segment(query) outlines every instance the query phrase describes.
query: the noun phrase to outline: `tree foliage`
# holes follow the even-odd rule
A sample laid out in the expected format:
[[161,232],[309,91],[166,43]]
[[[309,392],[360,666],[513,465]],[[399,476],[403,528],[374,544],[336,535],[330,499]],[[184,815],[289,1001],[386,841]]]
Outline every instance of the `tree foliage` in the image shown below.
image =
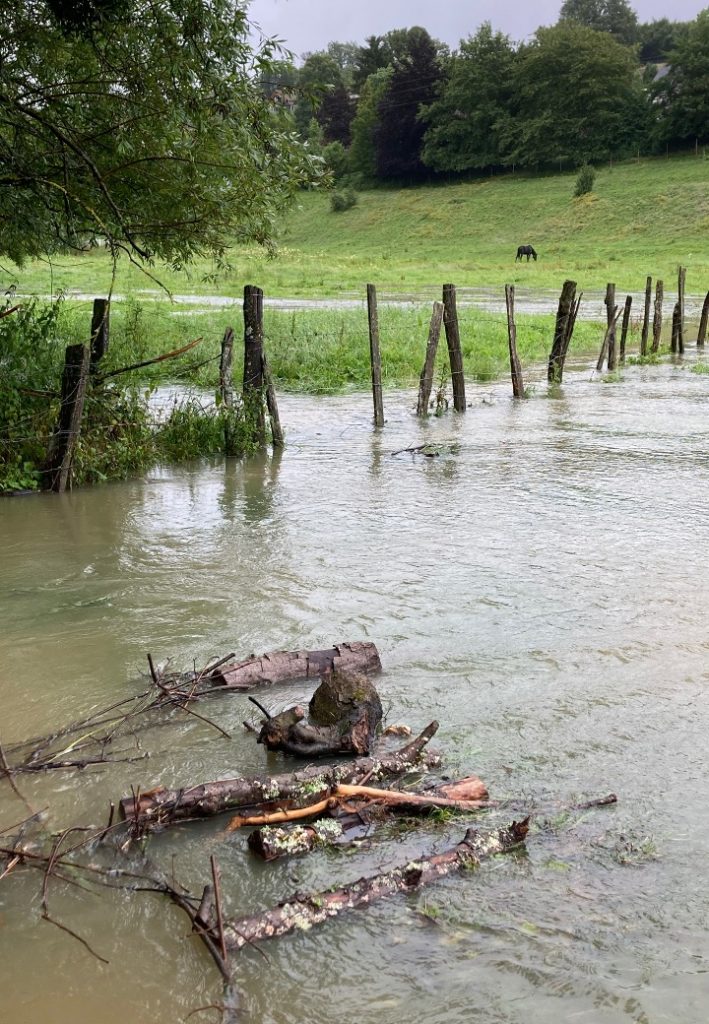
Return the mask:
[[697,141],[709,143],[709,7],[699,14],[696,20],[688,25],[686,31],[681,36],[678,46],[669,56],[670,69],[668,75],[657,84],[656,93],[660,115],[660,133],[663,140],[677,144]]
[[522,165],[537,166],[559,162],[572,165],[601,160],[630,151],[645,130],[646,104],[636,58],[632,50],[596,31],[566,20],[551,28],[539,29],[532,43],[521,48],[516,62],[514,119],[510,123],[507,142],[511,158]]
[[501,33],[493,33],[490,23],[484,23],[475,35],[462,42],[459,51],[450,60],[447,77],[441,86],[439,98],[423,111],[422,116],[427,128],[422,156],[424,163],[438,171],[462,171],[504,163],[503,139],[508,135],[508,123],[511,115],[512,87],[515,53],[509,38]]
[[161,259],[179,266],[198,254],[222,255],[231,239],[268,241],[276,219],[299,186],[316,176],[316,165],[294,135],[290,119],[268,101],[256,84],[269,70],[273,49],[252,50],[244,4],[235,0],[82,0],[80,5],[54,0],[0,0],[0,222],[0,254],[16,261],[80,244],[87,235],[102,235],[115,254],[121,251],[141,260]]
[[352,123],[351,130],[352,139],[349,154],[350,170],[365,180],[372,180],[376,178],[377,167],[375,134],[379,120],[379,104],[387,91],[394,70],[389,66],[385,66],[369,76],[364,84],[359,100],[355,117]]
[[610,33],[618,42],[631,45],[636,41],[638,22],[637,15],[626,0],[564,0],[560,12],[560,21],[571,21],[600,32]]

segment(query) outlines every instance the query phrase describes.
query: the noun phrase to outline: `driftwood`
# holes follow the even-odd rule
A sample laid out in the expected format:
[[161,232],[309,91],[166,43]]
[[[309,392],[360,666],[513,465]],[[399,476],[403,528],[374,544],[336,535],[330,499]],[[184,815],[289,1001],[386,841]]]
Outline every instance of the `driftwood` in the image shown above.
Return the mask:
[[429,766],[438,760],[434,754],[422,754],[425,746],[438,729],[438,723],[434,721],[415,739],[394,753],[377,758],[365,757],[340,765],[309,766],[293,773],[270,777],[241,778],[217,781],[179,790],[160,788],[121,799],[119,807],[122,817],[133,822],[135,829],[146,831],[182,820],[207,817],[232,810],[253,808],[265,813],[286,808],[296,808],[329,798],[335,786],[341,783],[353,783],[366,779],[400,775],[421,764]]
[[224,922],[221,936],[227,949],[236,950],[260,941],[281,936],[295,930],[306,930],[331,918],[344,911],[367,905],[383,897],[400,892],[414,891],[455,871],[476,866],[482,861],[495,855],[509,851],[523,842],[528,832],[528,818],[521,822],[514,822],[508,827],[485,833],[471,829],[467,831],[463,841],[443,853],[411,861],[384,873],[362,878],[350,885],[307,895],[296,894],[270,910]]
[[310,758],[347,754],[365,755],[369,753],[381,723],[383,713],[380,698],[372,682],[364,674],[346,670],[336,670],[327,674],[310,700],[308,721],[305,721],[305,710],[298,705],[275,716],[269,715],[258,736],[258,742],[263,744],[270,750],[278,750],[297,756]]
[[247,844],[252,851],[266,861],[309,852],[317,848],[337,844],[349,829],[369,824],[376,813],[407,812],[422,813],[443,806],[458,810],[473,811],[488,806],[486,787],[479,778],[472,776],[454,783],[438,786],[424,794],[379,790],[370,787],[341,785],[336,788],[335,796],[326,802],[325,812],[339,816],[322,819],[306,825],[298,824],[281,827],[276,824],[255,828],[248,837]]
[[254,656],[236,664],[223,665],[209,676],[213,684],[241,691],[249,690],[261,685],[272,684],[299,679],[316,678],[335,670],[349,670],[370,674],[381,671],[381,662],[375,644],[368,642],[341,643],[330,649],[313,651],[274,652],[258,657]]

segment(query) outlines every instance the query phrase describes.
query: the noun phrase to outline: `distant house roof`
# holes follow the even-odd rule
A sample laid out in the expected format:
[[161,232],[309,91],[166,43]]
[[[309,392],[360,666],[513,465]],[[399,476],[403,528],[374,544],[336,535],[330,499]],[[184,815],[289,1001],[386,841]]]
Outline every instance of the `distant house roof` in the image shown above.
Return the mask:
[[653,82],[659,81],[666,77],[669,73],[671,69],[671,65],[667,63],[663,63],[658,65],[657,63],[655,73],[653,78]]

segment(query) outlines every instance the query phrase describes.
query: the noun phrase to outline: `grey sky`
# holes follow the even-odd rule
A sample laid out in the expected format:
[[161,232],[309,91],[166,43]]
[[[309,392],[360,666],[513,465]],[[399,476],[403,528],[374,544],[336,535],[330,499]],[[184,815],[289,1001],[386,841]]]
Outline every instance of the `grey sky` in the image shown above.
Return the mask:
[[[538,26],[555,24],[563,0],[470,0],[322,0],[251,0],[249,17],[260,26],[264,35],[278,37],[296,54],[324,48],[330,41],[361,42],[369,35],[380,35],[391,29],[416,25],[423,26],[434,36],[454,46],[486,20],[518,41],[532,34]],[[675,20],[691,20],[708,4],[706,0],[630,0],[641,22],[665,17]]]

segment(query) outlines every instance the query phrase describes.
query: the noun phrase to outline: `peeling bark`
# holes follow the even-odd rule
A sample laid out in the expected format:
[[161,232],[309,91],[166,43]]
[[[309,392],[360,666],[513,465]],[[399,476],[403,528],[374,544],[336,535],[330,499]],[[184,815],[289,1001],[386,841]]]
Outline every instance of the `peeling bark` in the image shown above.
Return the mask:
[[209,677],[211,683],[235,690],[246,691],[259,686],[300,679],[315,678],[336,670],[348,670],[370,674],[381,672],[382,666],[376,646],[369,642],[352,642],[337,645],[331,649],[314,651],[272,652],[259,657],[254,656],[236,664],[227,664],[220,667]]

